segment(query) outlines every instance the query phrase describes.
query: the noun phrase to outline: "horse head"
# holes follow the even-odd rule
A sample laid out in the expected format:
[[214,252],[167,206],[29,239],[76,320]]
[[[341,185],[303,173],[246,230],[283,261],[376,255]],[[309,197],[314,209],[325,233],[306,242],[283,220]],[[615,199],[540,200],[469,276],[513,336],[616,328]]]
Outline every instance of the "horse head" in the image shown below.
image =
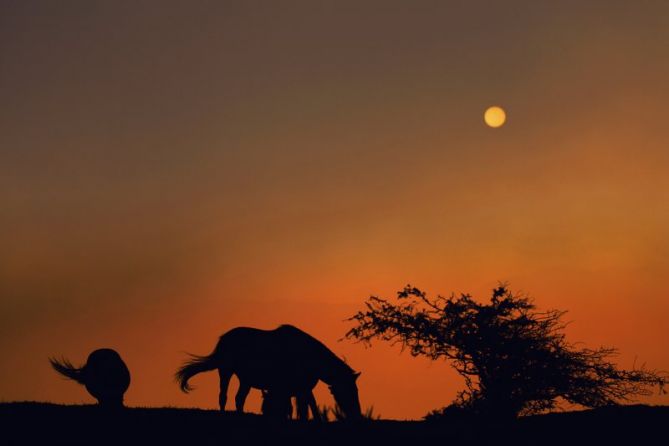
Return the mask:
[[358,390],[356,382],[361,373],[350,372],[352,373],[341,379],[329,386],[330,391],[334,398],[337,404],[341,409],[347,419],[358,419],[362,418],[361,409],[358,394]]

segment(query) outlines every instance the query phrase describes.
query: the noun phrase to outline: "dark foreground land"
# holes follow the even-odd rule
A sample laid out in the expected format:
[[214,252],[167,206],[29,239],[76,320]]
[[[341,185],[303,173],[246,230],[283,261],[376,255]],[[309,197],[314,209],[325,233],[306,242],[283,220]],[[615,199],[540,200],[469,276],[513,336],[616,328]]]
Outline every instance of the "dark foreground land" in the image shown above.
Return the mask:
[[669,406],[636,406],[616,407],[580,412],[569,412],[522,418],[513,422],[499,423],[459,422],[454,420],[438,423],[419,421],[400,421],[380,420],[355,423],[337,422],[326,423],[272,422],[253,414],[220,413],[208,410],[165,408],[131,408],[116,412],[106,412],[95,406],[71,406],[27,402],[25,403],[0,403],[0,445],[86,445],[103,444],[126,445],[275,445],[403,445],[409,446],[430,445],[459,445],[464,446],[487,445],[632,445],[669,444]]

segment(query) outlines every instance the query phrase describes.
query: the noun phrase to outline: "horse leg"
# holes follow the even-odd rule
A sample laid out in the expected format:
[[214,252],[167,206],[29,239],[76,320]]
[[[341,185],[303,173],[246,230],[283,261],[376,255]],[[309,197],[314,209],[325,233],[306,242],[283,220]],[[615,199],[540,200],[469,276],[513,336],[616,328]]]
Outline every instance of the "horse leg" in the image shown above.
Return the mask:
[[226,406],[227,398],[227,391],[230,379],[233,373],[229,371],[222,368],[218,369],[220,381],[219,402],[220,411],[224,411]]
[[315,421],[322,421],[321,415],[318,408],[315,398],[312,391],[310,391],[304,396],[306,397],[308,406],[311,410],[312,416]]
[[285,411],[286,419],[291,420],[293,415],[293,410],[292,397],[288,395],[285,405]]
[[308,419],[309,402],[306,393],[302,392],[296,394],[297,412],[297,419],[300,420],[307,421]]
[[246,385],[240,380],[239,388],[235,397],[235,401],[236,411],[242,413],[245,401],[250,391],[250,386]]

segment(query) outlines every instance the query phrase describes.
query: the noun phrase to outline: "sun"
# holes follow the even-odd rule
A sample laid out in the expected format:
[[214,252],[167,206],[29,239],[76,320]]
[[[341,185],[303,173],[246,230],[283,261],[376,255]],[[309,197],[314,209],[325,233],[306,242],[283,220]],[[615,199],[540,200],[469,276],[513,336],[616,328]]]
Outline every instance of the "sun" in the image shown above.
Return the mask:
[[497,106],[492,106],[487,108],[484,114],[484,120],[487,125],[493,128],[497,128],[502,126],[506,120],[506,112],[501,107]]

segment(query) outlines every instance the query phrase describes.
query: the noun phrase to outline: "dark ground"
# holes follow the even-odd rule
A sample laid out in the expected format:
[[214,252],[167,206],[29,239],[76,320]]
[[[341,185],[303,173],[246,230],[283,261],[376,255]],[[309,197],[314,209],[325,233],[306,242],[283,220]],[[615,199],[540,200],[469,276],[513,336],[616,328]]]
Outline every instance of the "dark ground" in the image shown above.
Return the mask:
[[272,422],[253,414],[221,413],[209,410],[165,408],[131,408],[116,412],[106,412],[95,406],[68,406],[44,403],[20,402],[16,403],[0,403],[0,445],[84,445],[103,444],[126,445],[315,445],[404,445],[411,446],[447,444],[452,445],[587,445],[591,446],[606,445],[669,444],[669,406],[629,406],[578,412],[569,412],[529,417],[506,423],[466,423],[453,421],[436,424],[420,421],[400,421],[380,420],[355,423],[335,422],[330,423]]

